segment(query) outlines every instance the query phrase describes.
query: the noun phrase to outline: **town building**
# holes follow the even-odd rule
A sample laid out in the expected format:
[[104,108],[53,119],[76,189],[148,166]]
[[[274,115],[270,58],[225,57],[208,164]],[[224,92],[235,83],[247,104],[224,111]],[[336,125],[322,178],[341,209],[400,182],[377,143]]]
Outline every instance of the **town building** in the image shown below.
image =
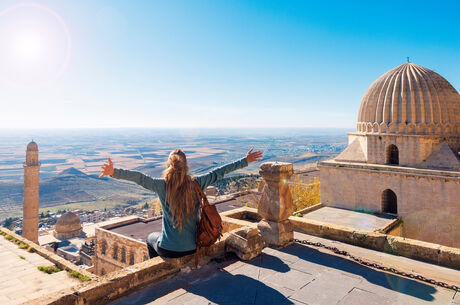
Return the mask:
[[362,99],[358,114],[357,131],[349,134],[349,145],[342,153],[332,160],[319,163],[321,182],[321,202],[327,206],[377,213],[387,213],[396,215],[402,219],[400,234],[405,237],[460,248],[460,96],[451,84],[436,72],[412,63],[406,63],[395,68],[378,78],[369,88]]
[[60,217],[56,223],[55,228],[53,233],[56,238],[61,239],[66,239],[78,236],[84,234],[81,223],[80,218],[73,212],[69,211],[64,214]]

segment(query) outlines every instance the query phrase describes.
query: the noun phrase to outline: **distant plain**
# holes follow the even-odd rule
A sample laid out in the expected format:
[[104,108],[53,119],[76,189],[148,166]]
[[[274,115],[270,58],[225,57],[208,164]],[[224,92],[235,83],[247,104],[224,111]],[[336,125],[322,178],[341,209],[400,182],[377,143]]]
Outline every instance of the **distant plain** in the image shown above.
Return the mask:
[[[0,219],[10,216],[19,215],[22,210],[23,165],[27,143],[33,139],[39,145],[41,167],[40,176],[41,181],[40,200],[40,207],[67,206],[80,202],[84,209],[99,209],[104,206],[109,208],[129,202],[147,200],[152,196],[146,191],[131,184],[105,179],[96,180],[101,166],[110,156],[116,167],[137,170],[152,176],[161,176],[165,162],[171,150],[178,148],[185,150],[192,174],[204,173],[216,167],[243,157],[251,147],[264,151],[264,161],[281,161],[292,162],[297,170],[317,161],[330,158],[336,155],[347,146],[346,129],[186,129],[182,130],[168,129],[103,129],[25,130],[0,130]],[[258,173],[259,162],[235,173],[241,175]]]

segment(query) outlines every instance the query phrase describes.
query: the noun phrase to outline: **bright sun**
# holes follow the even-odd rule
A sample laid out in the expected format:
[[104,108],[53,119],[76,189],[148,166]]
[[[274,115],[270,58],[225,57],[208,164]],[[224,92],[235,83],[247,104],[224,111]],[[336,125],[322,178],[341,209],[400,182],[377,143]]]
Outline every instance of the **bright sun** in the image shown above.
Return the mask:
[[30,3],[25,3],[10,7],[0,12],[0,80],[13,84],[30,86],[41,85],[57,79],[64,71],[70,58],[71,46],[70,34],[64,21],[57,13],[46,7],[38,4]]
[[34,60],[39,60],[43,54],[45,50],[45,43],[43,38],[41,34],[36,32],[30,31],[27,31],[16,34],[12,43],[12,47],[19,58],[17,59],[29,61]]

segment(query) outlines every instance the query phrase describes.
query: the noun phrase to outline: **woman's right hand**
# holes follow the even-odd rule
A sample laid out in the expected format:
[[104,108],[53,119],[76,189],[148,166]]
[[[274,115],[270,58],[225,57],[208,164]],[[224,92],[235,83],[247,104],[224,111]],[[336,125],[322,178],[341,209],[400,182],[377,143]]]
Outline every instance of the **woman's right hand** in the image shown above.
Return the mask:
[[101,168],[101,175],[98,177],[101,178],[105,176],[112,176],[114,174],[114,170],[113,163],[109,157],[108,159],[108,165],[106,162]]

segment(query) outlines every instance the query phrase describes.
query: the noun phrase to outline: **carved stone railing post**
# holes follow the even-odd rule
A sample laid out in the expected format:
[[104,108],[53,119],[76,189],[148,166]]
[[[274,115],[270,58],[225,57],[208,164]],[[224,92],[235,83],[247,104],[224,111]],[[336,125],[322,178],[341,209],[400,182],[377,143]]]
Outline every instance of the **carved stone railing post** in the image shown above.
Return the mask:
[[293,173],[293,166],[291,163],[279,162],[266,162],[261,164],[259,172],[265,183],[258,206],[258,213],[263,219],[258,223],[258,228],[265,242],[269,245],[277,247],[283,247],[293,242],[293,227],[288,218],[294,213],[294,207],[288,182]]

